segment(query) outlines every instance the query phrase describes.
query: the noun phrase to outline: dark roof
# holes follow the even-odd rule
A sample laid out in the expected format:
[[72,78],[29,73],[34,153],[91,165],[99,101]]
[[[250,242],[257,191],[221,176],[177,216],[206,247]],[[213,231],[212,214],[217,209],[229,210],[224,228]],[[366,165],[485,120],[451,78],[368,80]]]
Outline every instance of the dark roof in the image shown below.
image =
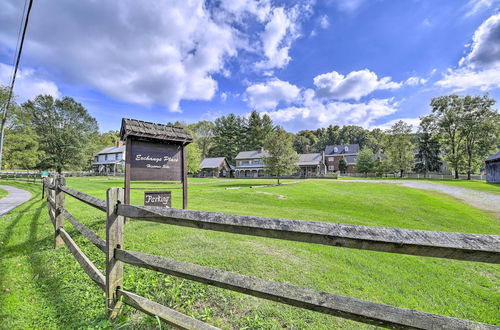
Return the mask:
[[187,131],[182,128],[173,126],[142,121],[133,119],[123,118],[120,133],[122,140],[126,140],[127,137],[133,137],[148,140],[154,140],[171,141],[189,143],[194,141]]
[[500,152],[497,152],[497,153],[490,156],[484,161],[488,162],[490,161],[499,160],[500,158]]
[[239,152],[235,159],[239,160],[240,159],[259,159],[264,157],[268,157],[268,155],[267,151],[254,150],[252,151],[245,151]]
[[323,157],[321,153],[312,153],[308,154],[299,154],[299,161],[295,163],[296,165],[300,166],[313,165],[317,165],[322,163],[323,161]]
[[226,161],[225,157],[218,157],[214,158],[207,158],[203,159],[199,166],[202,168],[218,168],[221,164],[222,162]]
[[121,153],[125,152],[125,145],[121,145],[123,146],[117,146],[107,147],[103,149],[95,155],[104,154],[117,153]]
[[[359,144],[347,144],[343,145],[336,145],[326,146],[325,151],[325,155],[332,155],[351,154],[355,154],[359,153]],[[348,150],[346,152],[345,150],[346,146]]]

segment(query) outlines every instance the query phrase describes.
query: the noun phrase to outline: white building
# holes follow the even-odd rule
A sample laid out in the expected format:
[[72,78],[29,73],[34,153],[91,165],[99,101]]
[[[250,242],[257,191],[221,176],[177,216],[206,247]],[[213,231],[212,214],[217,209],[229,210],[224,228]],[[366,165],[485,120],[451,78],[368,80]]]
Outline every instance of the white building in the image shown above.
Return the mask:
[[103,174],[114,174],[123,172],[125,163],[125,146],[121,141],[115,146],[105,148],[98,153],[94,157],[93,168],[96,173]]

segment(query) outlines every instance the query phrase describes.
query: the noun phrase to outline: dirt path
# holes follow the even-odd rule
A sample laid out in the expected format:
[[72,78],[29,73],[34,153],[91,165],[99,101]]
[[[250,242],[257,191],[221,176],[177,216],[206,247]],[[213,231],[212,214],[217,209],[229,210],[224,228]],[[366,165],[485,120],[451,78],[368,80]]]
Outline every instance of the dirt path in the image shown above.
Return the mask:
[[354,182],[377,183],[385,183],[396,184],[412,188],[437,191],[451,196],[464,202],[465,203],[482,210],[500,215],[500,194],[489,193],[466,188],[431,182],[414,181],[384,180],[339,180],[339,182]]
[[7,213],[11,210],[18,206],[27,201],[31,198],[31,193],[25,190],[4,185],[0,185],[0,188],[6,190],[9,194],[5,197],[0,200],[0,217]]

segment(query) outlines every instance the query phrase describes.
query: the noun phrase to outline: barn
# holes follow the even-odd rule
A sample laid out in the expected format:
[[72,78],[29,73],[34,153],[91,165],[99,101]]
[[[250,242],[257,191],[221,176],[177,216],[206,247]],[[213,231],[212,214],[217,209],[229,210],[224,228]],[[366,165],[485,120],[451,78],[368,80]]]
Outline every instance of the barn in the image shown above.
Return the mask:
[[485,160],[486,166],[486,181],[489,183],[500,183],[500,152],[497,153],[489,157]]

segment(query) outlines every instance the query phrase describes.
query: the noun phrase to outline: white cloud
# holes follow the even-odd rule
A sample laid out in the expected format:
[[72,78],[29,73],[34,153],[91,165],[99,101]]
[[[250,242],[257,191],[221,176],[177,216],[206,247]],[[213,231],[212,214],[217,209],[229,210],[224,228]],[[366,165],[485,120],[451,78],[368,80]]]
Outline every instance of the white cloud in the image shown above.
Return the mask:
[[473,15],[479,12],[492,6],[495,1],[496,0],[470,0],[466,5],[467,12],[465,16],[468,17]]
[[[40,77],[38,73],[33,69],[29,68],[18,70],[14,89],[14,95],[18,97],[15,99],[19,102],[23,102],[27,100],[32,99],[41,94],[46,94],[51,95],[56,98],[60,97],[60,93],[57,85],[53,82]],[[0,84],[7,86],[10,85],[11,76],[13,68],[12,66],[0,63]]]
[[246,90],[246,99],[250,107],[251,107],[257,110],[268,110],[276,108],[280,102],[290,103],[296,101],[299,97],[300,93],[300,89],[296,86],[284,81],[277,79],[273,79],[267,82],[251,85]]
[[397,105],[392,99],[373,99],[367,102],[358,103],[340,102],[320,102],[313,97],[314,92],[308,89],[305,93],[305,101],[303,105],[299,107],[290,107],[273,111],[266,112],[274,121],[284,124],[292,129],[302,129],[306,128],[313,129],[319,127],[324,127],[331,124],[342,125],[359,125],[368,128],[377,119],[391,114],[397,111]]
[[339,10],[349,13],[355,12],[355,11],[363,5],[366,0],[335,0],[336,3]]
[[420,118],[398,118],[379,125],[371,126],[370,129],[378,128],[384,130],[390,129],[395,123],[399,121],[403,121],[408,124],[413,126],[412,127],[412,132],[416,132],[420,124]]
[[500,87],[500,14],[496,14],[485,20],[474,33],[473,40],[470,52],[460,60],[458,68],[454,69],[450,69],[443,75],[442,79],[436,82],[438,86],[452,89],[456,91],[464,91],[470,89],[478,89],[486,91]]
[[223,92],[220,94],[220,98],[222,102],[225,102],[227,100],[228,96],[229,95],[225,92]]
[[298,37],[295,26],[295,10],[286,11],[281,7],[273,9],[270,20],[266,25],[262,37],[263,51],[268,60],[259,62],[256,66],[260,69],[281,68],[287,65],[291,59],[289,55],[289,50],[292,40]]
[[424,84],[428,81],[427,79],[415,76],[412,76],[405,81],[405,85],[414,86],[422,85]]
[[376,90],[389,89],[396,89],[401,87],[402,83],[393,82],[390,77],[384,77],[379,80],[375,73],[367,69],[363,69],[365,70],[353,71],[345,76],[335,71],[319,75],[314,78],[314,84],[317,88],[317,96],[320,97],[342,100],[352,99],[359,100],[360,98],[369,94]]
[[492,65],[500,64],[500,13],[490,17],[483,22],[475,32],[473,36],[473,40],[471,50],[468,55],[461,59],[460,65],[465,65],[474,68]]
[[[177,0],[154,2],[127,0],[117,2],[111,1],[80,0],[59,3],[50,1],[38,6],[30,18],[30,29],[24,52],[34,67],[41,67],[49,71],[55,81],[97,90],[117,100],[148,106],[155,104],[164,106],[173,111],[180,111],[181,100],[211,100],[216,94],[218,87],[214,75],[219,74],[227,77],[232,75],[227,66],[229,58],[243,58],[242,54],[251,53],[251,63],[241,62],[254,67],[256,61],[262,69],[282,68],[291,60],[289,51],[293,41],[299,36],[298,31],[301,18],[307,13],[307,5],[275,7],[267,0],[225,0],[216,5],[202,0]],[[13,52],[20,14],[13,9],[20,7],[17,0],[5,0],[0,3],[0,47]],[[262,34],[254,32],[263,30]]]
[[440,81],[436,82],[438,86],[452,89],[456,91],[463,91],[476,88],[482,91],[488,91],[495,88],[500,88],[500,65],[495,67],[489,68],[482,70],[473,70],[468,68],[464,68],[455,70],[449,70]]
[[320,19],[319,24],[322,29],[327,29],[330,25],[329,19],[327,15],[322,15]]

